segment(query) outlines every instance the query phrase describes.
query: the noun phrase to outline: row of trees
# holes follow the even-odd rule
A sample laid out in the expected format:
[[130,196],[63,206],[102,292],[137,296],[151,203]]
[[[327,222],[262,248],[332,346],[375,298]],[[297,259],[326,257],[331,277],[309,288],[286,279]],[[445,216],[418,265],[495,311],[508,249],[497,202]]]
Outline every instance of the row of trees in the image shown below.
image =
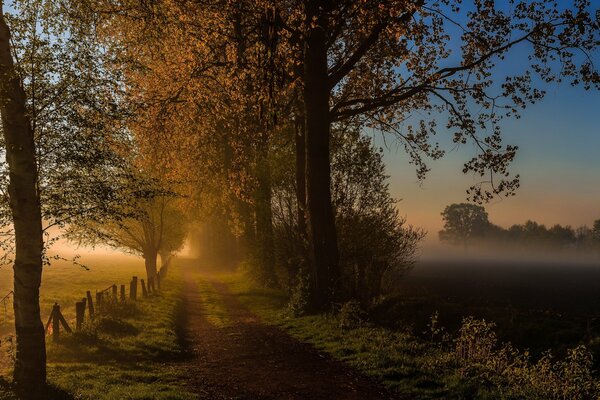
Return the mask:
[[[444,155],[432,138],[441,119],[457,145],[472,141],[480,151],[463,168],[492,178],[470,189],[470,196],[479,202],[498,194],[512,194],[519,182],[507,172],[517,147],[502,144],[499,120],[517,115],[519,109],[544,97],[541,83],[565,80],[591,88],[600,85],[590,54],[598,48],[598,25],[588,0],[559,4],[542,1],[514,1],[510,7],[478,0],[463,8],[461,1],[437,0],[404,1],[246,0],[181,1],[97,0],[14,0],[0,25],[0,96],[10,213],[5,222],[14,224],[15,254],[15,320],[17,335],[15,382],[24,389],[41,388],[45,379],[44,339],[38,301],[44,250],[44,225],[51,221],[68,229],[74,239],[129,247],[155,259],[157,249],[178,247],[162,234],[173,230],[173,237],[183,237],[163,219],[217,221],[243,244],[243,255],[262,284],[302,287],[304,312],[329,310],[333,304],[354,297],[366,301],[380,293],[388,279],[410,266],[421,232],[405,225],[389,194],[381,154],[363,134],[368,128],[384,132],[403,143],[421,179],[428,170],[426,160]],[[517,46],[530,53],[529,62],[511,76],[499,75],[496,65],[506,59]],[[117,240],[139,234],[145,240]]]
[[541,247],[559,249],[575,249],[589,251],[595,251],[600,250],[600,219],[593,222],[592,228],[584,225],[575,229],[568,225],[564,226],[556,224],[548,228],[544,225],[530,220],[522,224],[515,224],[506,229],[490,222],[486,211],[484,207],[468,203],[448,205],[442,213],[445,228],[439,232],[440,240],[464,246],[466,248],[468,244],[491,245],[498,246],[507,245],[507,246],[533,249]]
[[163,262],[183,244],[185,228],[174,206],[177,197],[168,191],[152,167],[136,149],[135,140],[125,123],[129,109],[124,105],[120,73],[108,67],[105,54],[89,25],[72,13],[69,2],[37,1],[12,1],[0,16],[0,113],[2,117],[2,159],[7,160],[0,165],[0,214],[2,263],[14,262],[14,291],[15,331],[17,341],[14,380],[25,396],[41,398],[45,380],[45,335],[40,316],[39,295],[43,267],[61,256],[48,253],[53,244],[62,239],[69,239],[88,244],[107,244],[145,256],[148,277],[155,278],[157,253],[161,252]]

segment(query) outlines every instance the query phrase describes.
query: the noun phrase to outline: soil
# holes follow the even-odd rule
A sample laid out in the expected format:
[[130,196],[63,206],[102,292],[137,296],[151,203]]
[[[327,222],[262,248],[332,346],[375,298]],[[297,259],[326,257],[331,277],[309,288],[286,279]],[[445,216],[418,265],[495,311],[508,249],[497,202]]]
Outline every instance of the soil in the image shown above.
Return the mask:
[[265,324],[234,297],[224,283],[206,277],[219,294],[230,316],[231,323],[224,327],[217,327],[208,322],[203,313],[203,307],[195,280],[188,276],[186,280],[183,315],[185,319],[182,333],[188,357],[184,364],[193,391],[202,399],[237,399],[242,400],[266,399],[339,400],[393,399],[398,398],[376,382],[329,356],[318,351],[309,344],[298,341],[276,327]]

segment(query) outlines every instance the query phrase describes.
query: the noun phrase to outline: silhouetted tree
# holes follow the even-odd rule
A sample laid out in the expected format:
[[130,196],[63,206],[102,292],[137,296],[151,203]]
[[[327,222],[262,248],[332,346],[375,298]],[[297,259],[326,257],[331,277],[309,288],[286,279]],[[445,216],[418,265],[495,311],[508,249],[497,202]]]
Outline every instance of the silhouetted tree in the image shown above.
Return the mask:
[[444,224],[444,230],[439,232],[439,236],[440,240],[456,244],[459,243],[463,245],[466,251],[468,242],[476,237],[482,237],[485,233],[489,226],[488,214],[482,206],[466,203],[448,205],[442,213]]
[[142,256],[144,258],[147,278],[156,281],[157,269],[157,256],[162,252],[166,259],[168,254],[178,250],[183,246],[187,231],[187,225],[183,214],[174,203],[174,198],[162,194],[144,199],[139,199],[135,202],[137,213],[127,218],[106,219],[102,221],[91,221],[81,220],[69,227],[67,238],[80,244],[93,245],[103,244],[114,248]]

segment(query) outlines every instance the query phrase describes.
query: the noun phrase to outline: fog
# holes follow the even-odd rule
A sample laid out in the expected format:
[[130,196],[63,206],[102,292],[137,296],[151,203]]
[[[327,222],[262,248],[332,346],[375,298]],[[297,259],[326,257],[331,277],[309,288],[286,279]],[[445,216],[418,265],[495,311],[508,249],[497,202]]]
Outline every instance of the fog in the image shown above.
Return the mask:
[[518,264],[545,266],[562,266],[569,267],[574,265],[591,266],[600,266],[600,252],[579,250],[575,248],[560,248],[549,246],[509,246],[503,243],[497,243],[489,241],[483,244],[479,243],[468,245],[466,249],[461,246],[455,246],[437,241],[428,241],[421,246],[419,259],[422,264],[447,262],[453,264],[459,262],[480,264],[493,263],[500,263],[505,265]]
[[422,254],[415,266],[399,283],[399,292],[406,295],[423,296],[432,296],[474,304],[545,309],[574,312],[596,311],[600,305],[600,300],[597,295],[600,291],[600,259],[599,254],[547,248],[538,248],[532,249],[522,248],[510,250],[474,247],[464,249],[442,244],[431,244],[422,248]]

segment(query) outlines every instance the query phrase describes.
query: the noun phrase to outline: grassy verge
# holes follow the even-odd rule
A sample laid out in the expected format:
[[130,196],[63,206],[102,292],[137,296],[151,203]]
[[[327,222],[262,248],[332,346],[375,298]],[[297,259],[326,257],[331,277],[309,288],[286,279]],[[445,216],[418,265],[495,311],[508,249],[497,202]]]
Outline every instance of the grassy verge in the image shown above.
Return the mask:
[[[163,284],[160,292],[147,298],[108,307],[91,322],[87,322],[81,332],[63,336],[59,345],[47,340],[48,372],[48,382],[73,398],[113,400],[120,399],[192,399],[196,398],[185,386],[185,370],[178,365],[182,349],[177,329],[181,310],[181,291],[184,284],[178,267],[171,267],[167,280]],[[65,285],[74,299],[80,299],[79,291],[84,286],[76,285]],[[136,269],[130,269],[128,274],[120,273],[129,280]],[[99,282],[86,282],[86,286],[101,283]],[[70,320],[68,311],[66,317]]]
[[267,323],[278,326],[300,341],[307,342],[338,359],[351,365],[367,375],[380,379],[387,386],[404,394],[413,399],[426,398],[444,398],[456,392],[465,392],[465,384],[452,377],[438,376],[427,371],[432,368],[426,367],[434,362],[438,354],[425,343],[420,342],[410,335],[372,326],[363,326],[350,329],[341,329],[339,317],[331,315],[322,315],[298,317],[291,317],[286,309],[286,296],[278,291],[258,288],[241,275],[229,275],[222,278],[228,285],[232,293],[251,310],[258,315]]
[[257,288],[240,274],[222,277],[237,298],[267,323],[279,326],[293,336],[353,366],[367,375],[375,377],[391,388],[411,399],[507,399],[594,398],[600,391],[600,384],[590,369],[590,361],[585,350],[575,349],[571,356],[563,361],[556,361],[549,357],[533,362],[528,355],[498,341],[493,331],[494,325],[488,322],[466,319],[458,335],[451,338],[433,319],[428,328],[429,341],[401,329],[392,330],[362,322],[348,328],[348,318],[345,314],[291,317],[286,309],[286,298],[281,292]]

